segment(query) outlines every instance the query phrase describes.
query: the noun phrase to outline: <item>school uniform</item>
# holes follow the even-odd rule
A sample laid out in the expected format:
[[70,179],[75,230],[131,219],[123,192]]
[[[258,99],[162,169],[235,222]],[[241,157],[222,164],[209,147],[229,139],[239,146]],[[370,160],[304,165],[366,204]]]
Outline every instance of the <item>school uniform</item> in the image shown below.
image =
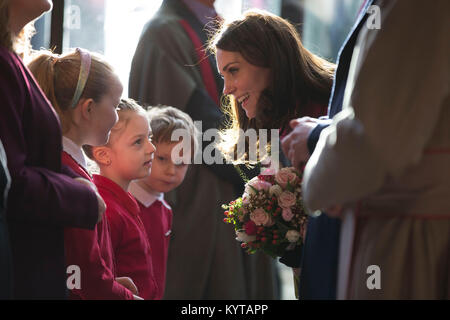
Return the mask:
[[71,227],[93,229],[98,219],[98,205],[95,193],[89,188],[73,179],[77,175],[61,163],[62,144],[61,139],[61,131],[58,118],[50,103],[42,92],[34,78],[18,56],[4,47],[0,45],[0,138],[3,142],[12,183],[8,197],[6,213],[8,224],[14,271],[13,281],[14,288],[13,297],[17,299],[62,299],[67,297],[66,281],[67,277],[64,250],[64,228]]
[[[81,288],[71,290],[70,295],[70,299],[106,299],[110,300],[123,299],[133,300],[133,293],[122,285],[115,281],[116,274],[115,272],[114,257],[108,222],[104,216],[102,220],[97,224],[94,230],[85,230],[77,228],[65,228],[64,234],[67,266],[76,265],[80,267],[81,273]],[[93,182],[92,178],[86,169],[86,161],[83,152],[74,142],[63,136],[63,143],[62,162],[82,177]]]
[[158,193],[156,194],[146,191],[135,182],[132,182],[129,188],[129,192],[137,199],[140,209],[140,216],[143,223],[149,239],[152,252],[152,260],[154,273],[159,289],[157,299],[162,299],[164,292],[166,277],[166,270],[173,215],[171,208],[164,199],[164,193]]
[[98,175],[94,175],[94,181],[97,186],[98,190],[105,202],[107,207],[106,212],[106,217],[110,226],[112,245],[116,261],[117,273],[123,276],[131,277],[138,289],[138,295],[145,299],[156,299],[158,294],[158,287],[154,276],[150,243],[143,223],[140,217],[140,209],[138,204],[132,195],[124,190],[113,181],[103,176]]

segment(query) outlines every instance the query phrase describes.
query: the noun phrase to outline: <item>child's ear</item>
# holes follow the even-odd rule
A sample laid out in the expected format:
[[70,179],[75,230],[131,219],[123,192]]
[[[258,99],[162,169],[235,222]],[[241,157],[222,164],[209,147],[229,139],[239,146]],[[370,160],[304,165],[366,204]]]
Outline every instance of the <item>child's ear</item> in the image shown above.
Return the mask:
[[82,99],[79,104],[78,106],[81,110],[82,117],[85,119],[91,119],[92,109],[95,103],[93,99],[89,98],[90,99]]
[[96,162],[100,165],[105,166],[109,166],[111,163],[111,159],[110,148],[105,146],[100,146],[96,147],[93,147],[92,152],[94,158]]

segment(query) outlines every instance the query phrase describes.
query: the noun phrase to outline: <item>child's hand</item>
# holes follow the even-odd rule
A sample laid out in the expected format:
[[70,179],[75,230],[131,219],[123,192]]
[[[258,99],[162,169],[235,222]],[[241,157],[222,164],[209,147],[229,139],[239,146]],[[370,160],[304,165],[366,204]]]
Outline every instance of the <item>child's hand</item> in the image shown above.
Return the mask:
[[[114,279],[123,286],[130,290],[134,295],[138,295],[138,290],[132,279],[128,277],[118,277]],[[139,297],[138,297],[138,298],[142,299]]]
[[97,197],[98,205],[98,218],[97,223],[99,223],[102,219],[104,213],[106,209],[106,205],[104,201],[98,192],[98,191],[95,185],[90,181],[84,178],[78,177],[73,179],[83,184],[92,188],[92,189],[95,193]]

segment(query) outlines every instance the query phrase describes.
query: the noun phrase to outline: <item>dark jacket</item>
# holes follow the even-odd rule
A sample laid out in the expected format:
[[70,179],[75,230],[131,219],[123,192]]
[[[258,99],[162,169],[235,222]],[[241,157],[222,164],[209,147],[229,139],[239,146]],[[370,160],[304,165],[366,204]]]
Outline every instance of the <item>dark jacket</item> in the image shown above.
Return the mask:
[[[308,222],[306,240],[303,249],[303,255],[300,281],[299,296],[300,299],[336,299],[337,274],[340,233],[340,219],[328,217],[324,212],[319,217],[311,217]],[[329,111],[328,118],[332,119],[342,108],[343,99],[354,46],[359,32],[364,25],[367,19],[367,10],[373,1],[369,0],[366,4],[356,22],[340,51],[338,57],[338,64],[329,105]],[[328,126],[327,124],[319,124],[311,133],[308,139],[308,147],[312,155],[322,130]]]
[[61,164],[62,138],[59,122],[55,112],[26,67],[17,55],[0,46],[0,138],[3,142],[7,157],[8,167],[12,181],[7,204],[7,217],[14,271],[13,283],[14,289],[13,297],[21,299],[62,299],[67,296],[66,283],[66,264],[64,254],[64,227],[94,228],[98,217],[98,205],[95,193],[88,187],[74,180],[75,173]]
[[10,183],[10,176],[7,168],[6,155],[4,152],[3,145],[0,140],[0,299],[8,299],[12,298],[12,263],[10,249],[9,237],[7,227],[5,214],[6,212],[6,204]]

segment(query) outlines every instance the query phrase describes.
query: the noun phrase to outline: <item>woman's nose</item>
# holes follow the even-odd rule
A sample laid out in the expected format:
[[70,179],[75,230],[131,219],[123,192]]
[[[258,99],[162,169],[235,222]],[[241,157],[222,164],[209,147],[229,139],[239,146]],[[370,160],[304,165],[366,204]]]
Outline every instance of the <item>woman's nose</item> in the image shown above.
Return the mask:
[[228,95],[233,93],[234,91],[234,87],[230,81],[225,80],[224,83],[223,94]]

